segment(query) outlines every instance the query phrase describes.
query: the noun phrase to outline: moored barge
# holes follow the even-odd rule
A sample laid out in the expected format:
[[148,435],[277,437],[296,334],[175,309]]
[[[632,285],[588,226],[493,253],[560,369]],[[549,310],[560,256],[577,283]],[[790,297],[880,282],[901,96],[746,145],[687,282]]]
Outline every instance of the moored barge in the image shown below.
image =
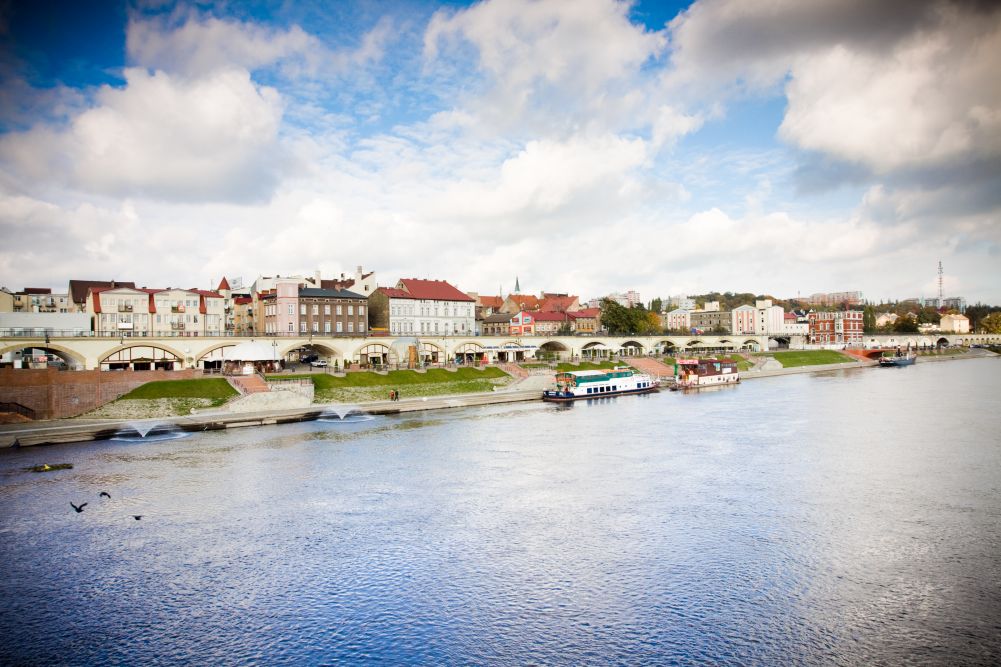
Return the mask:
[[735,384],[739,382],[739,374],[736,362],[711,358],[704,359],[677,359],[675,366],[675,380],[671,390]]

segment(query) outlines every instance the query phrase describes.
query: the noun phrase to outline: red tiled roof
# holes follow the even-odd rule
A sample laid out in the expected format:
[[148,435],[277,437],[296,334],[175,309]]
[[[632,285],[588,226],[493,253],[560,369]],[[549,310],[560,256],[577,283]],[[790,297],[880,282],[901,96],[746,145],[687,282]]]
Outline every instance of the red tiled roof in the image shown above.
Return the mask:
[[437,280],[401,279],[400,284],[413,298],[429,300],[471,302],[475,300],[445,281]]
[[221,281],[218,287],[217,286],[217,291],[226,290],[230,290],[231,288],[225,276],[224,276]]
[[413,299],[418,298],[401,289],[385,287],[380,287],[377,289],[391,298]]
[[550,312],[564,312],[570,310],[577,298],[576,296],[548,295],[539,304],[540,310]]
[[533,295],[526,295],[510,294],[507,298],[511,300],[523,310],[537,310],[539,307],[539,299]]
[[204,290],[196,289],[184,290],[198,294],[205,297],[214,298],[224,298],[222,295],[215,291]]
[[495,309],[499,308],[503,305],[504,299],[499,296],[479,296],[481,306]]
[[22,293],[25,294],[51,294],[51,288],[37,288],[25,287]]
[[784,314],[784,320],[796,320],[797,316],[793,313],[789,312]]
[[573,318],[595,318],[600,316],[600,308],[589,308],[577,311],[573,311],[566,313]]
[[236,297],[233,302],[238,305],[242,305],[249,304],[253,301],[251,297]]

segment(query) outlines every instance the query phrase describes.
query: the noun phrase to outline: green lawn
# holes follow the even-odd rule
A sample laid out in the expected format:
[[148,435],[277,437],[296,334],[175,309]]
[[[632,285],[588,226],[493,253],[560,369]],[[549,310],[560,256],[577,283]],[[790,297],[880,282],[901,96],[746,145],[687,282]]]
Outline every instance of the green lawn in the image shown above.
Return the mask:
[[460,368],[453,372],[442,369],[430,369],[423,373],[410,370],[391,371],[384,375],[372,372],[351,372],[342,377],[326,374],[272,376],[268,379],[310,378],[314,384],[316,402],[354,402],[387,399],[390,390],[398,390],[403,398],[477,392],[487,392],[509,383],[512,378],[495,366],[481,369]]
[[221,405],[238,393],[224,378],[207,378],[203,379],[156,381],[147,383],[122,396],[120,400],[152,400],[166,398],[191,398],[210,399],[212,407]]
[[817,365],[853,362],[857,360],[839,352],[830,350],[792,350],[779,352],[761,353],[755,356],[772,356],[786,368]]

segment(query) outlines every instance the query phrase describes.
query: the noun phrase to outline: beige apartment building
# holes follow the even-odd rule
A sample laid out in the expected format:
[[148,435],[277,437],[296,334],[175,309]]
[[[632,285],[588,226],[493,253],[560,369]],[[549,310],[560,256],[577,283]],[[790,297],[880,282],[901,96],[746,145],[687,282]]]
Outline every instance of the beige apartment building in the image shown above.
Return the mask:
[[203,290],[190,290],[177,288],[157,289],[117,287],[113,288],[93,288],[88,291],[85,311],[92,316],[93,329],[97,335],[146,336],[219,336],[224,332],[225,318],[225,300],[219,293]]

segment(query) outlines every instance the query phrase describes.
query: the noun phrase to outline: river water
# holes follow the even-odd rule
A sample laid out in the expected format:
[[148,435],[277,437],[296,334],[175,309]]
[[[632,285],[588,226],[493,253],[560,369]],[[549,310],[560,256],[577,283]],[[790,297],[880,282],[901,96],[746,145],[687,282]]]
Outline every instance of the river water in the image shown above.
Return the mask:
[[[986,359],[762,379],[699,394],[659,393],[564,406],[520,404],[328,423],[319,422],[200,434],[177,440],[90,443],[0,452],[0,664],[599,664],[998,664],[1001,646],[1001,359]],[[40,463],[73,462],[73,470],[35,474],[23,468]],[[81,514],[69,502],[88,502]]]

